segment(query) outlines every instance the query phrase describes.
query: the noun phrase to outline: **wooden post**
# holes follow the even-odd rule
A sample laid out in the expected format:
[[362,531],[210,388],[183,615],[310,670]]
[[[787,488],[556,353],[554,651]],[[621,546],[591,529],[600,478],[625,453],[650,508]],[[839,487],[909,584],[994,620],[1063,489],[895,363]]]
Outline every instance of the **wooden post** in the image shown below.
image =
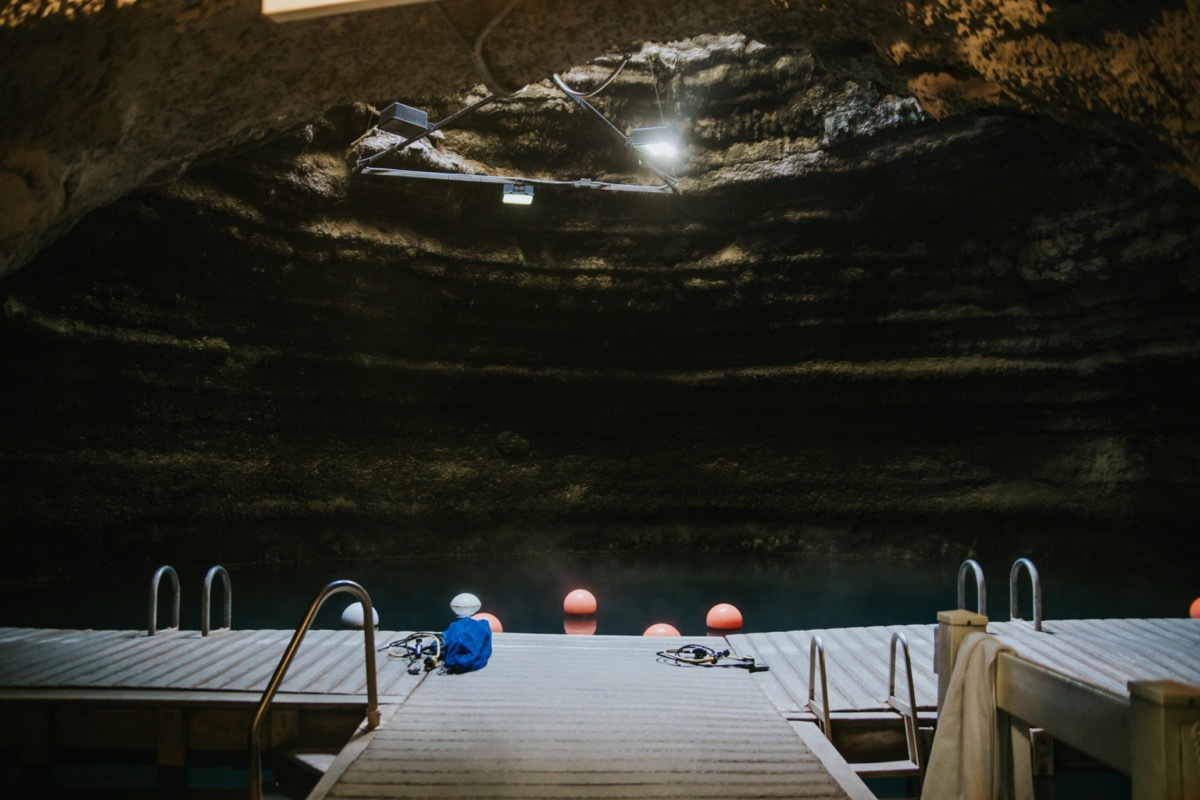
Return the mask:
[[1200,687],[1170,680],[1130,682],[1130,736],[1132,791],[1133,800],[1193,800],[1200,797]]
[[989,617],[961,609],[949,611],[940,611],[937,616],[938,620],[935,660],[935,669],[938,674],[938,707],[940,711],[944,701],[958,653],[964,639],[971,633],[985,632]]

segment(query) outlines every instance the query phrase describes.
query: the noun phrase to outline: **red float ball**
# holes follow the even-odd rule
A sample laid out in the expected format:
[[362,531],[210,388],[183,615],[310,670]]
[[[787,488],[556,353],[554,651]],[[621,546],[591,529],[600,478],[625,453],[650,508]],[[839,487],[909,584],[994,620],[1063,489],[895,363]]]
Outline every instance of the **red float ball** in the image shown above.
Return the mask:
[[673,626],[667,623],[655,623],[645,630],[642,636],[681,636],[680,632]]
[[576,615],[585,615],[594,614],[597,609],[597,603],[596,599],[592,593],[585,589],[575,589],[567,594],[564,600],[563,606],[565,613]]
[[564,632],[569,635],[595,635],[597,628],[597,623],[594,616],[572,616],[564,619]]
[[495,616],[486,612],[481,612],[473,615],[471,619],[479,620],[483,620],[487,621],[492,632],[495,633],[503,632],[503,628],[499,619]]
[[1191,603],[1189,611],[1190,617],[1194,619],[1200,619],[1200,596]]
[[726,603],[720,603],[709,610],[706,620],[708,628],[716,630],[731,630],[741,628],[743,623],[741,612],[735,607]]

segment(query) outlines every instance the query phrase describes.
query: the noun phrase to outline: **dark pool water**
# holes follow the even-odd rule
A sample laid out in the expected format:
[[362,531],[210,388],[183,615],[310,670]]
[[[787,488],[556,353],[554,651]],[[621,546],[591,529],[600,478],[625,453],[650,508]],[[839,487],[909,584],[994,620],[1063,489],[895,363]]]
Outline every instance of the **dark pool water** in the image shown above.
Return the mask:
[[[238,628],[294,628],[319,590],[330,581],[349,578],[366,587],[381,617],[380,627],[386,630],[442,630],[453,618],[448,602],[459,592],[473,592],[508,631],[563,633],[562,599],[573,588],[586,588],[597,597],[596,634],[638,635],[655,622],[668,622],[687,635],[704,635],[707,610],[717,603],[733,603],[742,613],[745,631],[755,631],[934,622],[938,610],[956,607],[958,561],[941,563],[725,555],[706,557],[575,555],[294,565],[274,568],[228,566],[233,586],[233,627]],[[1045,618],[1186,617],[1191,600],[1200,595],[1200,575],[1173,565],[1142,571],[1112,568],[1077,569],[1070,564],[1039,564]],[[72,581],[0,588],[0,626],[145,629],[151,568]],[[200,626],[200,601],[205,567],[178,567],[182,588],[182,626],[194,630]],[[1007,618],[1009,606],[1008,576],[1012,561],[982,564],[987,576],[988,612],[993,619]],[[316,628],[339,628],[341,612],[354,598],[345,593],[330,598],[316,620]],[[1032,616],[1028,583],[1023,577],[1019,591],[1021,616]],[[163,582],[159,626],[169,624],[168,581]],[[213,620],[220,620],[219,591],[214,591]],[[967,605],[974,607],[973,587]]]

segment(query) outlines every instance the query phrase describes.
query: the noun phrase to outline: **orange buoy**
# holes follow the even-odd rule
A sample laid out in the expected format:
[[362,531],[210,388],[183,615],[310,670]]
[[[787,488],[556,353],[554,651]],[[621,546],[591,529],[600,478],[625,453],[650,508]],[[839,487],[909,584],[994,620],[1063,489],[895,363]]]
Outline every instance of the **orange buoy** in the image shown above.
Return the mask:
[[585,589],[575,589],[568,593],[564,600],[563,605],[565,613],[576,615],[585,615],[594,614],[597,609],[597,601],[593,594],[589,591]]
[[741,612],[735,607],[726,603],[720,603],[709,610],[706,620],[708,628],[718,630],[731,630],[741,628],[743,623]]
[[642,636],[681,636],[680,632],[673,626],[667,623],[655,623],[645,630]]
[[470,618],[474,619],[487,621],[492,632],[495,633],[503,632],[503,628],[499,619],[495,616],[486,612],[480,612],[475,614]]
[[1200,619],[1200,596],[1191,603],[1189,611],[1190,618],[1196,619]]
[[569,635],[592,635],[596,633],[597,627],[595,616],[577,616],[569,616],[564,619],[564,632]]

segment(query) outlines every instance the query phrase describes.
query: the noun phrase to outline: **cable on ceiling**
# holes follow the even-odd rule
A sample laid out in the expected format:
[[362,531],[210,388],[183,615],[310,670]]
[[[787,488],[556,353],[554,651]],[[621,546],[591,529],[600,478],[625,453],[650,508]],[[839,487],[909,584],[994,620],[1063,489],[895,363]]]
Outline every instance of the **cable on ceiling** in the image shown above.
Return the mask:
[[622,61],[597,88],[588,93],[584,93],[574,89],[564,82],[560,76],[555,82],[558,87],[569,95],[586,99],[593,97],[601,92],[609,86],[622,71],[631,59],[631,55],[625,55]]
[[486,40],[496,27],[515,7],[522,0],[509,0],[506,4],[498,10],[481,30],[473,42],[469,40],[445,10],[440,2],[434,2],[434,6],[468,51],[477,72],[491,93],[501,96],[510,96],[520,91],[525,87],[510,88],[499,82],[495,77],[486,61],[483,49]]

